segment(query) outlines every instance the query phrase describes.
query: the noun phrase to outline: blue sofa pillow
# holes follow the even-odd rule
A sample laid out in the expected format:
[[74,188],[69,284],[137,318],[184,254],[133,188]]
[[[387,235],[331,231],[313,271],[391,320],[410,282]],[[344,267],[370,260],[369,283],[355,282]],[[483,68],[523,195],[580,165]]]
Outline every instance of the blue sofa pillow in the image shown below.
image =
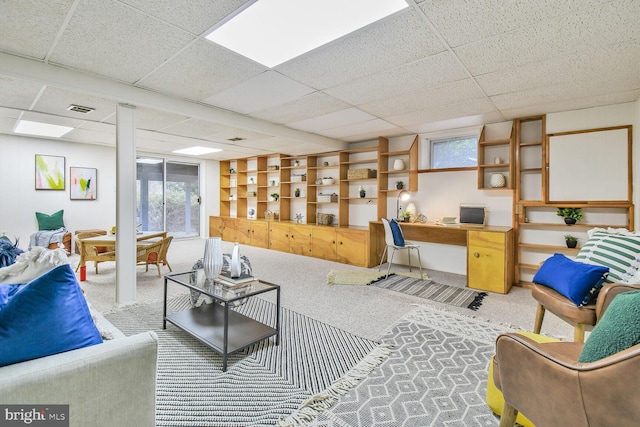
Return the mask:
[[549,287],[555,290],[572,301],[578,306],[588,303],[593,292],[601,287],[609,271],[608,267],[588,264],[571,260],[562,254],[556,253],[544,262],[533,278],[533,282],[539,284]]
[[95,325],[79,285],[69,264],[63,264],[31,281],[11,296],[0,312],[0,366],[7,365],[97,344],[102,342],[101,336]]
[[599,360],[617,353],[640,343],[640,291],[630,291],[619,294],[615,297],[600,319],[587,339],[582,350],[578,361],[582,363],[589,363]]
[[401,229],[399,225],[395,219],[392,219],[388,221],[391,229],[395,245],[401,247],[405,245],[404,237]]

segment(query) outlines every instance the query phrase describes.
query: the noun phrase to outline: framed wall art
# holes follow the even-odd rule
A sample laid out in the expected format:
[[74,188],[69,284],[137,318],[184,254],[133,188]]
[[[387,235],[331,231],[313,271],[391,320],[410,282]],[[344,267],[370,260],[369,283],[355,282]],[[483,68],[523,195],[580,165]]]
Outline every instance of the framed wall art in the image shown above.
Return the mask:
[[35,157],[35,190],[65,190],[65,157],[36,154]]
[[70,167],[70,200],[97,200],[97,168]]

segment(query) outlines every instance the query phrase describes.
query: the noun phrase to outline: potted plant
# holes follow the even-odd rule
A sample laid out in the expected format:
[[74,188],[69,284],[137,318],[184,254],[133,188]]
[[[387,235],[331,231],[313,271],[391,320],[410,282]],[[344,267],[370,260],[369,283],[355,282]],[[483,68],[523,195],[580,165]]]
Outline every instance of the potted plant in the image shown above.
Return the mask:
[[300,188],[296,188],[294,192],[295,197],[300,197],[301,192]]
[[363,186],[361,185],[359,188],[359,194],[360,198],[364,198],[366,196],[366,192]]
[[582,208],[567,208],[559,207],[557,210],[557,215],[563,217],[566,224],[570,225],[575,223],[583,218]]
[[279,193],[273,192],[275,193],[271,193],[270,196],[274,201],[278,201],[279,197]]
[[571,235],[567,235],[563,236],[565,237],[566,244],[568,248],[576,248],[577,244],[577,238]]
[[404,184],[403,181],[396,181],[396,189],[400,190],[404,188]]
[[411,214],[410,212],[405,210],[405,211],[402,212],[401,217],[404,223],[405,222],[409,222],[410,220]]
[[325,185],[332,185],[334,182],[334,178],[329,176],[330,177],[323,177],[322,180],[322,184]]

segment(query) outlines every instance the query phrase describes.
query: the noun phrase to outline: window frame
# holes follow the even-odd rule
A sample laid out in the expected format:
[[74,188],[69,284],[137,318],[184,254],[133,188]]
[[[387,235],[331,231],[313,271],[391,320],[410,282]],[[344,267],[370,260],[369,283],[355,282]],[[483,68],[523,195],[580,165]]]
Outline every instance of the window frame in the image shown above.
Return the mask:
[[[475,133],[464,133],[466,134],[451,135],[451,136],[436,138],[426,138],[429,145],[429,170],[439,171],[444,170],[457,170],[476,169],[478,166],[478,144],[479,136]],[[467,140],[474,140],[473,145],[475,148],[475,164],[471,165],[465,164],[459,164],[442,167],[436,166],[435,144],[448,142],[453,143],[459,141],[465,141]]]

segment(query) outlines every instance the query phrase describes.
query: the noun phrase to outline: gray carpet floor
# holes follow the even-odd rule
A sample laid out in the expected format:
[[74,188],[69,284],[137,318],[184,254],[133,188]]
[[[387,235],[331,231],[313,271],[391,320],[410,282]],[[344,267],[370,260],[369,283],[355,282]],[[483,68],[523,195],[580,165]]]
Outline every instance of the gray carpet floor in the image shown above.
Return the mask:
[[[331,269],[358,269],[349,265],[243,245],[240,252],[251,260],[255,275],[261,279],[282,285],[282,306],[320,321],[367,339],[376,339],[414,308],[414,304],[425,304],[424,299],[372,286],[342,285],[327,286],[326,277]],[[468,316],[512,326],[530,331],[535,319],[536,304],[527,288],[514,287],[507,295],[490,293],[484,300],[482,306],[476,311],[430,301],[426,303],[460,313]],[[98,310],[106,313],[123,309],[115,303],[115,263],[100,263],[100,274],[96,275],[91,264],[87,268],[87,281],[81,283],[89,302]],[[187,271],[204,253],[204,239],[173,240],[168,257],[174,272]],[[137,303],[142,304],[161,301],[163,297],[163,280],[152,267],[147,273],[142,265],[137,269]],[[549,313],[543,325],[542,332],[548,335],[568,339],[573,335],[572,327]],[[427,270],[428,277],[439,283],[465,287],[465,276],[431,270]],[[184,288],[174,285],[169,290],[171,296],[186,292]],[[409,271],[405,266],[392,265],[392,271]],[[223,250],[230,253],[233,243],[223,242]],[[71,255],[70,262],[73,266],[77,265],[79,255]],[[163,267],[163,275],[169,272],[168,268]]]

